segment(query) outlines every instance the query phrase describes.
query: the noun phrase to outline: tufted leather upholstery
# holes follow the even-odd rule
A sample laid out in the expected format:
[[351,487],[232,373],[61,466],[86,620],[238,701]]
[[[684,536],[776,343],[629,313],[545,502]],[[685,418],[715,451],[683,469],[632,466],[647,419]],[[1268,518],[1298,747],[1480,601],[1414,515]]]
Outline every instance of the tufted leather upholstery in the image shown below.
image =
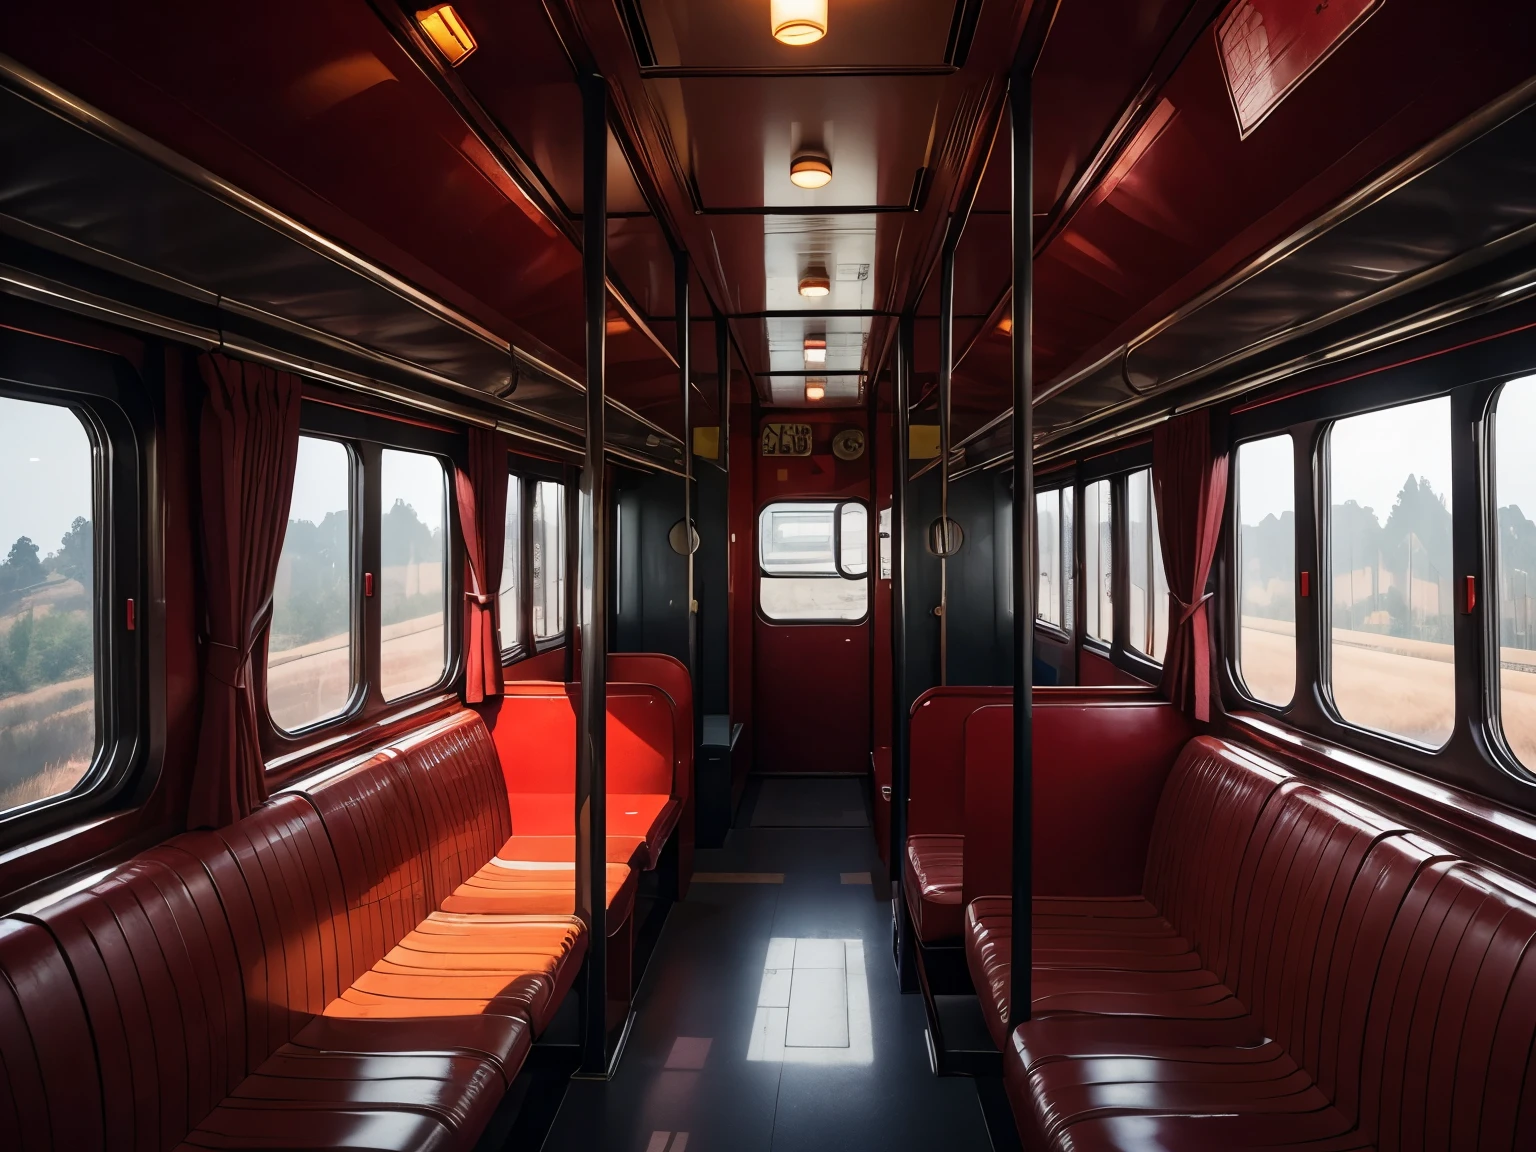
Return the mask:
[[[570,989],[586,950],[585,928],[572,914],[574,869],[559,859],[513,870],[490,862],[516,842],[496,751],[477,715],[462,711],[284,794],[229,828],[185,834],[143,853],[95,884],[24,919],[0,920],[0,1147],[26,1149],[312,1148],[459,1149],[471,1147],[517,1076],[535,1033],[547,1024]],[[620,932],[633,901],[634,873],[616,862],[609,873],[610,903]],[[536,880],[482,891],[484,870]]]
[[909,836],[907,840],[905,889],[909,910],[918,939],[927,944],[956,940],[961,933],[964,910],[962,906],[962,880],[964,856],[964,835],[927,834]]
[[995,1037],[1005,1039],[1006,1083],[1027,1149],[1517,1149],[1536,1141],[1536,1054],[1536,893],[1434,845],[1400,824],[1229,744],[1201,737],[1188,745],[1166,787],[1149,855],[1143,897],[1099,901],[1036,899],[1032,1020],[1005,1037],[1010,929],[1007,900],[977,899],[966,912],[967,957]]

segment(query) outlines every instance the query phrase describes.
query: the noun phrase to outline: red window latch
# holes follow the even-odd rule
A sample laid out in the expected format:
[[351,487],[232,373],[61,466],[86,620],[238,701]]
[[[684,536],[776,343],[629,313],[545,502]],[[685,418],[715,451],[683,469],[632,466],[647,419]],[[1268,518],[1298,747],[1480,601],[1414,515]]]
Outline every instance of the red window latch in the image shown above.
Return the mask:
[[131,598],[127,598],[125,606],[125,622],[126,630],[130,632],[135,631],[136,627],[136,620],[135,601]]
[[374,591],[374,576],[372,572],[364,572],[364,592],[365,598],[372,598]]
[[1307,598],[1310,596],[1310,571],[1303,570],[1299,574],[1300,597]]
[[1465,578],[1465,614],[1472,614],[1476,606],[1477,599],[1476,588],[1476,577],[1468,574]]

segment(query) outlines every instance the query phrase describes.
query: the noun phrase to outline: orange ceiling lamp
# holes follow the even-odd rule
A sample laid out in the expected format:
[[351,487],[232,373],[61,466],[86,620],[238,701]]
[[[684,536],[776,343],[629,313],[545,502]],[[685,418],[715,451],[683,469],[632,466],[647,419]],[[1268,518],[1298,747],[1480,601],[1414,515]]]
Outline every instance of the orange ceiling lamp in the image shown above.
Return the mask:
[[825,267],[821,265],[811,265],[799,280],[798,291],[801,296],[811,298],[825,297],[829,295],[831,282]]
[[416,18],[419,25],[451,66],[457,66],[476,50],[477,44],[462,18],[451,4],[444,3],[416,11]]
[[811,190],[822,188],[829,184],[832,178],[832,169],[829,157],[820,152],[805,152],[796,156],[792,161],[790,172],[790,181],[800,188]]
[[825,378],[810,378],[806,381],[805,390],[805,397],[807,401],[814,402],[822,400],[825,396]]
[[804,46],[820,40],[827,34],[828,0],[771,0],[770,10],[772,33],[775,39],[789,46]]
[[804,359],[806,364],[825,365],[827,357],[827,347],[825,338],[809,337],[804,340]]

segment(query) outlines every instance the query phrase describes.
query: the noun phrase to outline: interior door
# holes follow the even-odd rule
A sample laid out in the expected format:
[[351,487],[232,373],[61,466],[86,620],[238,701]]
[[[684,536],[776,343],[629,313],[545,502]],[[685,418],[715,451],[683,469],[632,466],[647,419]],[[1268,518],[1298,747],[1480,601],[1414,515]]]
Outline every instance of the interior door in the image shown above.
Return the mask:
[[754,612],[754,699],[756,770],[765,772],[864,773],[870,766],[870,676],[869,473],[864,412],[819,411],[763,416],[757,429]]

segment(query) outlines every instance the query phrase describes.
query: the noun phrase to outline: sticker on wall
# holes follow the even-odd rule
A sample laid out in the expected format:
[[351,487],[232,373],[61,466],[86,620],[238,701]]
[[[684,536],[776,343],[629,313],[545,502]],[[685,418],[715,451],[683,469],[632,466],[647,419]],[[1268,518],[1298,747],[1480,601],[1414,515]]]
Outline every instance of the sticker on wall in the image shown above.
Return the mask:
[[832,444],[833,453],[839,460],[850,461],[857,460],[864,454],[865,446],[865,438],[862,430],[855,428],[841,430],[834,438]]
[[768,423],[763,426],[760,447],[761,455],[765,457],[806,457],[812,455],[812,426],[807,423]]

